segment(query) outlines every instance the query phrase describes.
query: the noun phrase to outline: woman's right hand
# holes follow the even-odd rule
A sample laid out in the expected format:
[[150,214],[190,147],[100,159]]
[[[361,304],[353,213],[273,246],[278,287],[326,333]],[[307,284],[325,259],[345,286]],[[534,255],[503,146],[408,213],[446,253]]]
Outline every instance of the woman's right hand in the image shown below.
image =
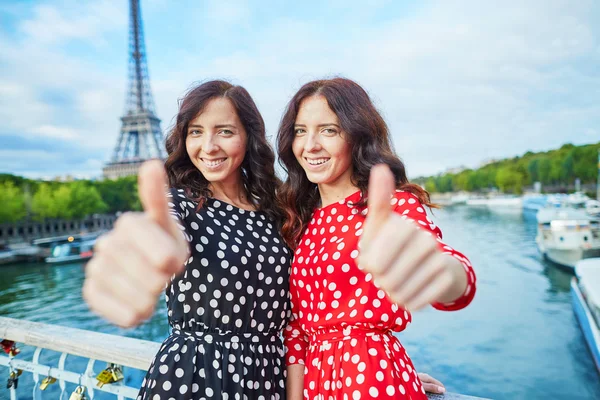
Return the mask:
[[441,394],[445,392],[446,390],[443,384],[439,381],[426,373],[418,373],[419,378],[422,384],[425,391],[431,393],[436,393]]
[[115,324],[124,327],[133,327],[151,317],[157,303],[157,295],[164,290],[172,275],[181,272],[189,255],[188,244],[170,213],[165,192],[167,181],[161,161],[149,161],[140,166],[138,182],[140,199],[144,208],[144,212],[123,214],[116,222],[112,231],[98,239],[95,246],[94,256],[86,266],[86,277],[83,288],[83,297],[93,311]]

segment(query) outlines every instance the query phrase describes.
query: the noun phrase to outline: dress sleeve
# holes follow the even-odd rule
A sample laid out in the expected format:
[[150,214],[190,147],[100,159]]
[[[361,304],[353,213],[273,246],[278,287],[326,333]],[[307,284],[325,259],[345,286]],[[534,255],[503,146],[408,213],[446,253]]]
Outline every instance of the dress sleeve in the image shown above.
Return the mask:
[[184,190],[172,188],[166,193],[170,216],[174,219],[183,235],[188,242],[192,242],[192,236],[188,233],[187,224],[185,219],[189,214],[189,208],[194,206],[184,194]]
[[449,303],[433,303],[432,306],[438,310],[449,311],[460,310],[470,304],[474,297],[476,289],[476,279],[474,271],[470,261],[465,255],[449,246],[442,241],[442,233],[440,229],[429,217],[426,212],[425,208],[414,194],[397,190],[392,200],[392,204],[395,212],[408,218],[415,221],[418,225],[418,227],[432,234],[437,241],[440,249],[444,254],[448,254],[460,261],[465,271],[467,278],[467,286],[464,293],[460,297],[454,301]]
[[[290,320],[283,333],[286,350],[286,365],[300,364],[305,365],[305,361],[308,344],[308,338],[300,323],[298,316],[299,311],[297,303],[299,300],[292,295],[291,304],[292,314]],[[290,283],[290,293],[297,293],[293,278]]]

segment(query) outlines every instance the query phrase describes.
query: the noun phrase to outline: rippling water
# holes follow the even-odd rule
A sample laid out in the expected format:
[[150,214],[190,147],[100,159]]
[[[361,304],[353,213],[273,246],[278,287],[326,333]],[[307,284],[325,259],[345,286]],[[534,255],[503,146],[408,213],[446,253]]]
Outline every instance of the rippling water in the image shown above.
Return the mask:
[[[600,380],[572,310],[569,289],[570,275],[541,260],[534,243],[536,224],[524,221],[521,215],[495,214],[488,211],[464,207],[457,207],[435,212],[434,218],[442,228],[446,242],[467,254],[475,267],[478,278],[478,290],[475,300],[467,309],[457,312],[446,313],[430,309],[413,315],[413,323],[400,337],[418,369],[442,380],[450,391],[497,399],[600,399]],[[135,329],[122,331],[90,313],[80,295],[84,274],[83,265],[50,266],[26,264],[0,268],[0,315],[158,341],[167,336],[166,312],[162,300],[153,319]],[[0,398],[8,398],[8,391],[4,390],[4,382],[0,382]],[[0,377],[6,377],[6,368],[0,368]],[[139,375],[129,378],[134,382],[140,380]]]

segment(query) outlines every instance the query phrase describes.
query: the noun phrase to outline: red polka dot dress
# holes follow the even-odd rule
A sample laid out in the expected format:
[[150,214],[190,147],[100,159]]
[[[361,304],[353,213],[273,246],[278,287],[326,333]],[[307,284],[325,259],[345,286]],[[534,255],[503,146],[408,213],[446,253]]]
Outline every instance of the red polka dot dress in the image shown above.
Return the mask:
[[[411,321],[411,313],[391,301],[383,291],[374,285],[371,274],[361,271],[355,261],[358,254],[357,246],[365,218],[363,211],[352,205],[361,199],[358,191],[340,202],[315,210],[297,249],[293,260],[290,287],[292,303],[292,319],[284,334],[287,348],[287,364],[305,364],[304,399],[315,399],[426,399],[425,392],[409,357],[393,332],[403,331]],[[453,303],[432,305],[437,309],[451,311],[466,307],[475,295],[475,274],[467,257],[441,242],[442,232],[429,218],[417,197],[407,192],[397,191],[392,200],[394,211],[415,221],[419,227],[429,232],[437,238],[441,251],[457,258],[464,266],[468,279],[468,285],[463,295]]]

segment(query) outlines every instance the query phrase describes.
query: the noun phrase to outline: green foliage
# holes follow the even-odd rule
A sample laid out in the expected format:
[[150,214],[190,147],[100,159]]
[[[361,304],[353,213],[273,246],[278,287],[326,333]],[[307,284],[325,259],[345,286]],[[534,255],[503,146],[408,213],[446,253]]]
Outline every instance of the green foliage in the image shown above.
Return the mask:
[[425,188],[428,192],[433,193],[438,191],[435,183],[435,179],[431,178],[428,178],[425,184]]
[[53,193],[53,201],[56,208],[56,218],[67,219],[71,219],[73,215],[71,208],[72,203],[71,198],[72,194],[70,186],[65,184],[60,186]]
[[[15,182],[19,182],[26,187],[34,186],[36,189],[31,200],[32,219],[39,220],[56,218],[65,219],[80,219],[92,214],[107,213],[113,213],[120,211],[140,210],[142,209],[137,193],[137,177],[128,177],[117,180],[95,181],[81,180],[67,183],[57,182],[51,182],[31,181],[5,174],[0,176],[0,186],[2,179],[15,187]],[[19,220],[26,215],[19,215]]]
[[27,213],[25,203],[25,196],[22,190],[11,181],[7,180],[0,184],[0,223],[6,223],[15,222],[25,217]]
[[88,183],[81,181],[77,181],[70,185],[70,213],[72,218],[80,219],[88,215],[105,212],[108,208],[108,207],[101,197],[97,189]]
[[571,144],[565,144],[561,148],[545,152],[534,153],[529,151],[522,156],[494,162],[474,170],[465,170],[455,174],[448,173],[432,177],[415,178],[415,182],[424,185],[429,192],[447,192],[460,190],[469,191],[478,191],[490,189],[495,187],[505,192],[522,193],[524,187],[538,181],[545,185],[570,185],[578,178],[584,183],[595,183],[598,176],[598,151],[600,147],[600,143],[578,146]]
[[31,209],[34,216],[33,218],[37,220],[42,220],[48,218],[56,218],[58,211],[55,203],[53,194],[52,189],[47,183],[42,183],[36,192],[33,196],[32,200]]
[[107,212],[114,213],[120,211],[141,210],[141,206],[138,199],[137,180],[137,176],[131,176],[118,179],[119,180],[105,180],[97,183],[96,186],[101,197],[107,205]]
[[501,191],[506,192],[522,193],[524,177],[516,168],[503,167],[498,170],[496,177],[496,185]]

